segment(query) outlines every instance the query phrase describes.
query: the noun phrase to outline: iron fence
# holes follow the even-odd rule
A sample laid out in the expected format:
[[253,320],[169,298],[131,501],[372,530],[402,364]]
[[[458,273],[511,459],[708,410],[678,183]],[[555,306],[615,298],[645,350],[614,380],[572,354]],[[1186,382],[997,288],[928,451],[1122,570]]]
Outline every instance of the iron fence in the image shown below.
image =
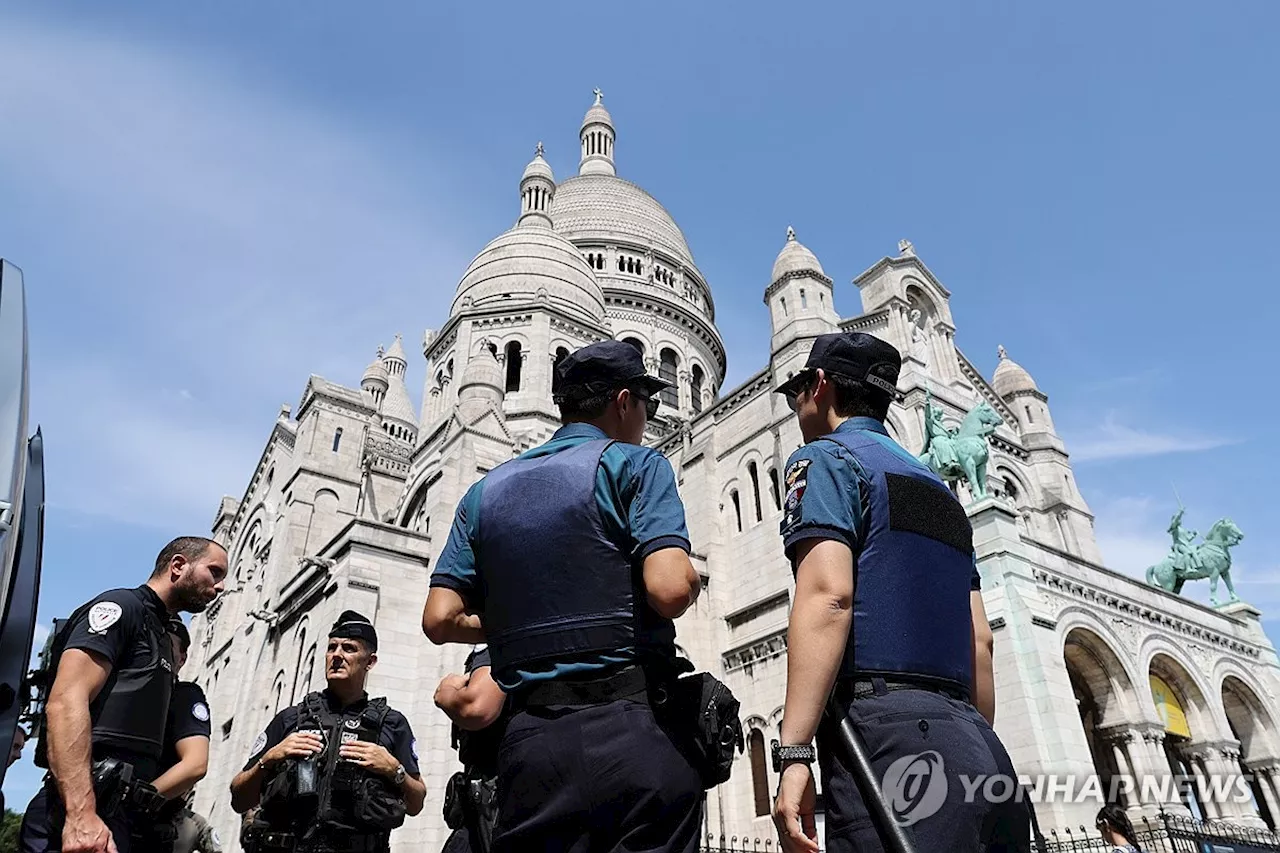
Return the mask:
[[[1280,853],[1280,836],[1269,830],[1215,822],[1204,822],[1163,812],[1154,818],[1146,818],[1135,825],[1138,846],[1143,853]],[[1097,830],[1081,826],[1077,829],[1052,830],[1048,835],[1035,838],[1032,847],[1034,853],[1082,853],[1086,851],[1104,851],[1110,853],[1114,848],[1102,838]],[[781,849],[776,837],[718,836],[707,835],[700,853],[778,853]]]

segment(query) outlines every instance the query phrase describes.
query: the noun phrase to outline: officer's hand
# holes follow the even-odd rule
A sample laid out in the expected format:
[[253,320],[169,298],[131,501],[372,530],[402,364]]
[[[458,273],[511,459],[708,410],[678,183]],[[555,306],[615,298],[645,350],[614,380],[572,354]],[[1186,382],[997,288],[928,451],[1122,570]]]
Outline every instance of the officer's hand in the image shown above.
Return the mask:
[[779,834],[780,843],[784,853],[819,853],[815,815],[816,791],[811,769],[808,764],[796,763],[787,766],[783,771],[773,812],[773,819]]
[[341,745],[339,752],[340,757],[367,769],[372,772],[390,777],[394,775],[397,768],[401,763],[382,746],[374,743],[361,741],[355,741]]
[[116,843],[109,829],[96,812],[89,811],[78,814],[67,813],[62,834],[62,850],[66,853],[117,853]]
[[267,752],[261,760],[267,765],[274,765],[289,758],[304,758],[322,751],[324,747],[322,739],[317,734],[301,732],[295,732],[290,734],[280,743]]

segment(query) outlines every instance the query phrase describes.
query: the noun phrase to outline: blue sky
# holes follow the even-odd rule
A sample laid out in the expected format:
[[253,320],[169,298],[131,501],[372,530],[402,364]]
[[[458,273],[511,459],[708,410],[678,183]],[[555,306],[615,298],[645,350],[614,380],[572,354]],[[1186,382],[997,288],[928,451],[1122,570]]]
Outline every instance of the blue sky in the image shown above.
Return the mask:
[[[1136,573],[1163,552],[1176,487],[1196,528],[1228,514],[1246,531],[1234,571],[1241,596],[1280,616],[1272,437],[1277,422],[1274,315],[1280,258],[1270,247],[1280,225],[1274,44],[1280,8],[1270,0],[1229,4],[906,4],[650,3],[645,5],[520,3],[481,11],[468,4],[43,4],[0,2],[0,254],[24,269],[31,304],[33,415],[45,431],[49,495],[43,622],[108,586],[136,584],[171,535],[208,529],[222,493],[240,495],[281,403],[296,403],[310,372],[355,385],[378,344],[401,332],[412,354],[426,327],[439,327],[467,261],[517,217],[517,179],[540,139],[559,178],[576,171],[578,125],[598,85],[618,125],[618,171],[653,192],[676,216],[715,295],[734,384],[763,365],[769,325],[761,294],[789,223],[835,278],[841,314],[861,312],[852,278],[907,238],[951,292],[959,345],[989,377],[1001,342],[1049,395],[1110,566]],[[26,760],[5,784],[10,803],[24,802],[39,777]],[[419,396],[423,362],[410,363],[410,389]]]

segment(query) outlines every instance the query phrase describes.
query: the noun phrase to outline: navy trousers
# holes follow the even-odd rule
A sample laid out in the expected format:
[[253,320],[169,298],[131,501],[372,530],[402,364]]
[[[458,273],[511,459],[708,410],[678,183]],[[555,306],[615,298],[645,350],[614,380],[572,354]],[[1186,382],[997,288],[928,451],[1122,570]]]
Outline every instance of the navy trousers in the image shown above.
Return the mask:
[[[21,823],[19,837],[19,853],[57,853],[61,851],[64,814],[61,801],[55,791],[50,790],[51,783],[47,783],[30,802]],[[104,820],[113,837],[118,853],[131,853],[131,829],[127,816],[120,814]]]
[[[844,703],[846,712],[861,734],[869,759],[893,813],[914,839],[916,850],[955,853],[1012,853],[1030,850],[1030,815],[1028,805],[1015,794],[1016,774],[1007,752],[988,723],[971,704],[936,693],[917,690],[886,691]],[[828,853],[878,852],[885,849],[860,794],[833,721],[824,717],[817,736],[822,787],[826,804],[824,850]]]
[[657,722],[650,707],[645,702],[621,699],[605,704],[583,707],[529,708],[512,715],[500,745],[498,785],[501,797],[492,853],[697,853],[701,826],[702,783],[696,771]]

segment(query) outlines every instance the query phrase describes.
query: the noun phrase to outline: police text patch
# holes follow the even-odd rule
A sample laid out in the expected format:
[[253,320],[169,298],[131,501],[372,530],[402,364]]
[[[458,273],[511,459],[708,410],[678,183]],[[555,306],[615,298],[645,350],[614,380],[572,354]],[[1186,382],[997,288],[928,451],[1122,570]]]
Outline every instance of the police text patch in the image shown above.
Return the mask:
[[193,705],[191,713],[194,718],[202,722],[208,722],[210,718],[210,712],[208,706],[204,703],[199,702]]
[[120,619],[122,614],[122,609],[119,604],[112,602],[99,602],[90,609],[88,616],[88,629],[90,633],[101,634]]
[[267,733],[264,731],[259,734],[253,743],[250,751],[251,755],[256,755],[262,751],[266,747],[267,741]]
[[783,507],[785,515],[782,525],[784,531],[799,522],[801,517],[800,508],[802,498],[808,485],[807,476],[808,469],[813,461],[809,459],[800,459],[790,465],[785,473],[785,481],[787,489]]

